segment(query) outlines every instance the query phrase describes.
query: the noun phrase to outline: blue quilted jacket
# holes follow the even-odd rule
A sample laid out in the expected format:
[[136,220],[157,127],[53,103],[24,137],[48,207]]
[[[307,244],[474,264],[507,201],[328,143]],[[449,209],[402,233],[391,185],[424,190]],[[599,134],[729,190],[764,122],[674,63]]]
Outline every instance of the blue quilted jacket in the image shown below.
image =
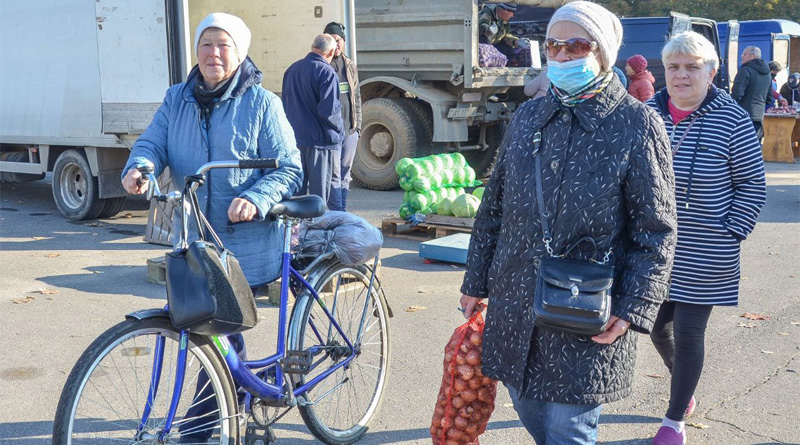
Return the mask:
[[[204,162],[256,158],[279,158],[279,169],[216,169],[209,172],[204,186],[198,189],[198,198],[207,218],[225,245],[236,255],[250,284],[257,285],[273,280],[279,274],[282,238],[278,223],[265,220],[265,216],[273,204],[290,197],[298,190],[302,180],[301,160],[292,129],[286,118],[279,98],[260,86],[261,74],[248,58],[240,67],[228,90],[219,100],[211,113],[208,125],[202,124],[200,108],[193,94],[193,87],[198,78],[198,68],[194,67],[186,82],[169,88],[163,103],[156,113],[150,125],[135,143],[123,174],[133,167],[147,164],[154,165],[157,176],[168,166],[173,183],[182,188],[185,176],[193,174]],[[238,197],[251,201],[258,208],[258,214],[254,221],[229,225],[227,211],[233,199]]]

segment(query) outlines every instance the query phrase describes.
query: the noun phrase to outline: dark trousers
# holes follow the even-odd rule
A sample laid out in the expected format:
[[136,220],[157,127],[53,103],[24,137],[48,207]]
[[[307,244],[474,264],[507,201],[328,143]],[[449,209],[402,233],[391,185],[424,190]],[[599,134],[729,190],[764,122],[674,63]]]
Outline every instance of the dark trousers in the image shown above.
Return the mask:
[[762,121],[759,121],[753,120],[753,125],[760,144],[763,139],[764,136],[763,125]]
[[660,308],[650,336],[656,349],[672,375],[671,380],[671,392],[669,406],[666,417],[675,421],[684,421],[685,412],[695,391],[701,375],[704,361],[704,346],[706,326],[713,306],[674,302],[664,302]]
[[302,166],[304,175],[303,184],[297,195],[315,195],[320,196],[327,204],[330,194],[332,177],[334,165],[334,159],[340,157],[341,149],[318,149],[311,147],[298,147],[301,154]]
[[334,164],[332,172],[330,196],[328,200],[328,209],[338,211],[346,211],[346,202],[351,180],[351,170],[356,151],[359,138],[359,133],[355,131],[346,137],[343,143],[340,157],[334,157]]

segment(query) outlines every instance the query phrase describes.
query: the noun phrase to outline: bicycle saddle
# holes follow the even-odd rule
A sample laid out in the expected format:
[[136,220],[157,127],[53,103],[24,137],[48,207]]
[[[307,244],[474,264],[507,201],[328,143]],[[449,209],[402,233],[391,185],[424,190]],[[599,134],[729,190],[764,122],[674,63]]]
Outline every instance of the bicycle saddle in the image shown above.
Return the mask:
[[307,196],[293,197],[288,200],[282,201],[272,206],[268,213],[272,217],[285,216],[293,218],[313,218],[323,215],[327,209],[325,202],[319,196],[313,195],[305,195]]

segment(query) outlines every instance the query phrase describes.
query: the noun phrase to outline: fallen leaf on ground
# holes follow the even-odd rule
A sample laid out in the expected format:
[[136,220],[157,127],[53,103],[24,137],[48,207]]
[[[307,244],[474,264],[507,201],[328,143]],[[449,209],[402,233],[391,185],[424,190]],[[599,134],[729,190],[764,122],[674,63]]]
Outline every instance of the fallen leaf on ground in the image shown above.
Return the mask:
[[791,322],[791,325],[800,325],[800,322]]
[[791,335],[787,332],[782,332],[778,334],[783,336],[787,336]]
[[427,307],[414,305],[414,306],[407,307],[405,310],[407,312],[414,312],[427,309]]
[[131,218],[133,217],[132,213],[127,213],[122,217],[127,218]]
[[774,354],[774,352],[772,351],[764,350],[760,351],[765,354]]
[[51,295],[52,294],[56,294],[59,292],[56,290],[44,288],[40,288],[37,292],[43,294]]
[[23,298],[11,300],[16,304],[22,304],[27,303],[34,300],[35,298],[34,296],[30,296],[30,295]]
[[751,328],[753,328],[757,327],[757,325],[752,323],[748,324],[747,323],[739,322],[737,325],[737,327]]
[[658,374],[648,374],[645,376],[653,378],[662,378],[664,377]]
[[751,313],[747,312],[739,316],[742,318],[746,318],[752,320],[770,320],[772,316],[768,315],[763,315],[755,313]]
[[710,428],[710,426],[699,422],[691,422],[693,423],[688,423],[685,425],[690,426],[699,429],[706,429]]
[[55,253],[52,253],[45,255],[46,257],[51,258],[59,257],[61,255],[56,253]]
[[37,236],[33,236],[35,237],[32,237],[32,239],[37,240],[44,240],[48,238],[45,237]]
[[420,290],[422,289],[418,290],[417,289],[417,293],[425,293],[428,291],[424,290]]

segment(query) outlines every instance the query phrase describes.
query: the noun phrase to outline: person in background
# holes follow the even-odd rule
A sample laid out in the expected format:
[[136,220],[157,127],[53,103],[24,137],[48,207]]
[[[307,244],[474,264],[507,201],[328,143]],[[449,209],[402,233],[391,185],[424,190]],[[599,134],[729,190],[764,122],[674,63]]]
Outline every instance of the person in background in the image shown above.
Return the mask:
[[327,24],[323,32],[331,36],[336,41],[337,45],[331,64],[338,76],[340,94],[339,99],[342,109],[342,117],[346,134],[341,149],[341,156],[334,160],[331,183],[331,192],[328,202],[329,210],[346,211],[348,194],[351,181],[351,170],[356,151],[361,129],[362,116],[361,111],[361,95],[356,64],[344,54],[345,42],[344,24],[333,22]]
[[800,102],[800,73],[792,73],[788,78],[786,83],[781,87],[780,92],[781,96],[785,98],[789,106],[795,106],[793,105]]
[[614,73],[617,77],[620,82],[623,86],[623,87],[627,89],[628,85],[628,80],[625,74],[619,67],[615,66],[612,67]]
[[625,70],[627,74],[632,79],[628,88],[628,93],[640,101],[645,102],[651,98],[655,94],[654,87],[655,79],[652,74],[647,68],[647,60],[641,55],[637,54],[628,58],[626,62]]
[[653,445],[682,445],[686,443],[685,418],[694,411],[696,404],[694,394],[703,369],[705,332],[713,306],[734,306],[738,304],[740,273],[740,245],[752,231],[765,200],[765,174],[760,145],[749,116],[727,93],[714,87],[713,80],[720,64],[714,45],[697,32],[685,32],[672,36],[661,52],[666,75],[666,88],[658,92],[647,104],[659,113],[670,136],[673,159],[678,221],[678,237],[668,299],[661,307],[651,333],[653,343],[671,374],[669,405],[661,426],[653,440]]
[[770,108],[774,107],[777,101],[778,106],[781,107],[787,106],[788,104],[787,100],[780,95],[776,79],[777,74],[783,69],[780,63],[774,61],[770,61],[768,65],[770,69],[771,81],[771,89],[770,93],[772,100],[769,100],[766,105],[766,108]]
[[766,105],[771,99],[771,80],[769,67],[765,61],[761,59],[761,49],[755,46],[749,46],[743,49],[741,57],[742,65],[734,79],[731,95],[736,102],[749,113],[759,141],[763,138],[763,117]]
[[496,48],[509,59],[514,55],[514,48],[518,47],[519,38],[511,34],[509,21],[513,17],[517,10],[517,5],[512,3],[488,4],[481,9],[479,16],[479,43],[490,44]]
[[[210,161],[228,161],[258,158],[278,158],[278,169],[221,169],[208,172],[206,186],[197,190],[198,200],[210,224],[227,248],[234,252],[253,292],[261,285],[278,278],[283,240],[279,224],[266,216],[273,205],[292,196],[299,188],[302,181],[301,159],[292,130],[277,96],[261,87],[262,73],[247,55],[251,39],[251,32],[240,18],[224,13],[211,13],[196,28],[194,44],[198,62],[184,82],[169,88],[163,102],[147,129],[134,143],[122,177],[123,186],[130,194],[143,194],[148,186],[139,183],[141,174],[136,167],[153,166],[157,177],[168,166],[173,184],[182,184],[184,177],[194,174],[201,165]],[[196,382],[197,403],[190,408],[180,426],[181,442],[204,442],[220,425],[203,416],[218,409],[205,373],[201,373]],[[241,333],[228,337],[242,359],[246,356]]]
[[339,80],[335,71],[330,64],[334,57],[337,46],[336,41],[329,35],[323,34],[315,37],[310,52],[302,59],[291,65],[284,73],[282,99],[284,109],[295,134],[301,155],[304,178],[299,195],[310,194],[320,196],[327,204],[331,193],[331,183],[334,167],[341,157],[341,148],[345,133],[341,110]]
[[[483,309],[483,299],[488,299],[481,372],[504,383],[524,427],[539,445],[566,444],[581,445],[596,444],[601,404],[619,400],[631,394],[637,338],[632,332],[649,333],[661,301],[666,297],[676,234],[674,186],[668,138],[658,115],[628,94],[611,70],[622,40],[622,25],[617,17],[597,3],[576,0],[557,9],[548,25],[545,46],[552,92],[539,99],[524,102],[512,117],[474,223],[460,303],[466,318]],[[551,249],[555,255],[563,254],[566,246],[586,235],[595,239],[600,257],[607,254],[618,278],[613,289],[612,312],[606,331],[594,337],[534,326],[532,302],[541,260]],[[538,208],[552,225],[552,238],[545,242]],[[537,170],[534,142],[538,132],[542,136],[538,149],[542,168]],[[543,204],[537,204],[536,176],[543,182]],[[585,261],[595,254],[588,245],[575,256]]]

